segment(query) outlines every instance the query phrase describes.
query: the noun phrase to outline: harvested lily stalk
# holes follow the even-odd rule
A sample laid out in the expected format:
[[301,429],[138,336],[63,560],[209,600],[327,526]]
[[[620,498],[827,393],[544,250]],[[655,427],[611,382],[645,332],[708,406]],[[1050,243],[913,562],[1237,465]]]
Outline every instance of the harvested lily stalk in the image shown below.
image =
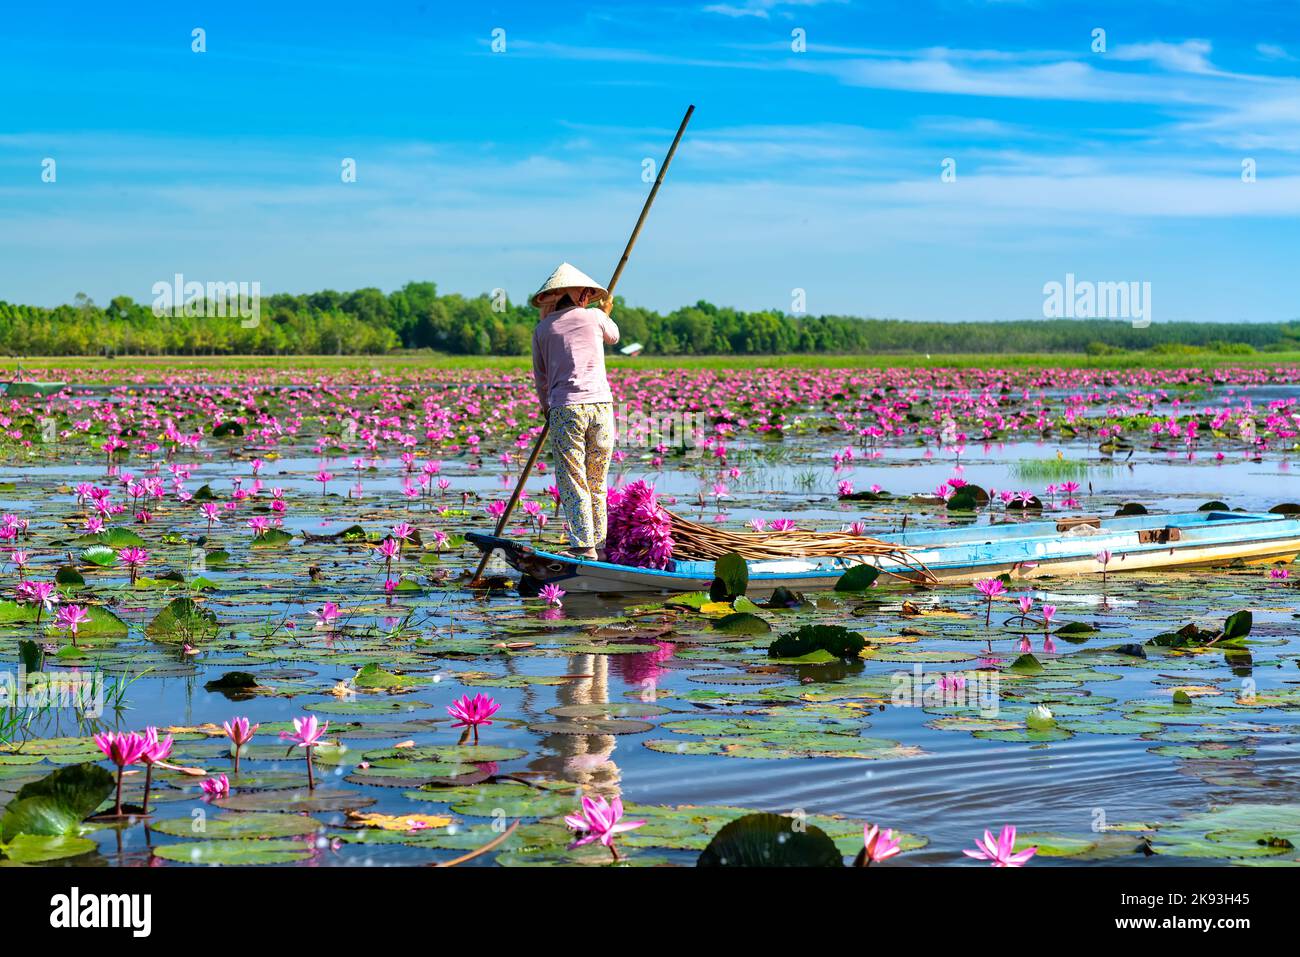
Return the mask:
[[431,865],[435,867],[452,867],[473,859],[491,851],[508,839],[520,825],[520,821],[516,820],[501,834],[479,848],[453,859],[442,862],[437,862]]
[[925,566],[901,546],[874,538],[844,532],[797,530],[739,533],[695,522],[670,512],[673,558],[707,560],[716,559],[733,552],[748,560],[776,560],[794,557],[840,557],[849,558],[873,556],[887,558],[905,567],[913,578],[918,575],[925,580],[933,580],[933,576]]

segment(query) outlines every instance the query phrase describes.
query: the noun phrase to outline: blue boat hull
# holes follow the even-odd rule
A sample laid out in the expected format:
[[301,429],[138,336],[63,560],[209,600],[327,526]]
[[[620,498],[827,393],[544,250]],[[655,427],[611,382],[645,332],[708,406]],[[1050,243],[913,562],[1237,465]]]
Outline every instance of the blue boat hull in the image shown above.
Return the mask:
[[[1076,517],[1047,521],[998,523],[900,533],[874,532],[875,536],[903,547],[940,582],[955,584],[1005,574],[1017,579],[1102,573],[1101,553],[1110,552],[1109,573],[1249,563],[1292,562],[1300,552],[1300,517],[1260,513],[1196,512],[1107,518]],[[481,550],[498,550],[509,566],[543,584],[556,583],[568,591],[615,593],[692,591],[707,588],[713,578],[712,561],[681,561],[667,571],[573,558],[539,549],[517,540],[473,533],[466,537]],[[803,591],[828,590],[849,567],[864,563],[876,566],[889,576],[906,581],[920,580],[914,571],[887,558],[798,558],[749,562],[750,593],[765,594],[780,586]]]

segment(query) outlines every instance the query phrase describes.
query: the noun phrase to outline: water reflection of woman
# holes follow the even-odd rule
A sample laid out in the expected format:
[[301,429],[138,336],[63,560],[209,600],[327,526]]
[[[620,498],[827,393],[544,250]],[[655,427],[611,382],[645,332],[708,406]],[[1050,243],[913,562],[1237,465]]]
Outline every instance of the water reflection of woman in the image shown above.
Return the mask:
[[[543,772],[547,775],[595,789],[608,796],[617,795],[621,778],[620,770],[611,758],[617,744],[615,736],[606,734],[549,734],[542,739],[542,748],[552,753],[536,759],[529,765],[531,769]],[[609,703],[609,656],[584,654],[568,657],[569,675],[581,675],[567,681],[556,690],[560,706],[600,705]]]

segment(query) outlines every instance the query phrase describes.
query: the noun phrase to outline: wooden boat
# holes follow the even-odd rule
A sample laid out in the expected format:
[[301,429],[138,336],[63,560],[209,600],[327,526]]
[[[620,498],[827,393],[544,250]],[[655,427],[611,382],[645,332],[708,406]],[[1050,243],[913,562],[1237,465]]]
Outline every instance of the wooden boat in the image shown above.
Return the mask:
[[[1101,574],[1100,552],[1110,552],[1109,573],[1236,564],[1264,564],[1293,561],[1300,553],[1300,516],[1222,511],[1116,517],[1073,517],[1056,520],[1000,523],[877,535],[904,548],[942,583],[964,583],[1005,574],[1014,579]],[[541,584],[555,583],[569,592],[623,593],[636,592],[680,592],[707,589],[714,578],[712,561],[679,561],[669,570],[649,569],[571,557],[542,550],[521,541],[472,532],[465,537],[483,551],[498,550],[510,566]],[[916,572],[889,558],[797,558],[749,561],[749,593],[765,594],[780,586],[801,591],[829,590],[849,567],[867,562],[904,581],[917,581]]]

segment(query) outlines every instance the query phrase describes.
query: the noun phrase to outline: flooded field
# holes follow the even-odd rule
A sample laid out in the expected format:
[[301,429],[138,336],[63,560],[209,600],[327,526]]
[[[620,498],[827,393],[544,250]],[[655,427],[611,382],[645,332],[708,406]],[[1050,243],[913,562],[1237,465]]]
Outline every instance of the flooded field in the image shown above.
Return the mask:
[[[511,569],[496,560],[491,590],[466,585],[479,556],[463,535],[492,529],[540,427],[530,381],[514,371],[303,372],[268,369],[71,380],[61,392],[0,398],[0,588],[0,808],[0,864],[423,864],[474,855],[466,865],[612,864],[600,842],[571,847],[581,797],[621,798],[628,820],[646,822],[616,838],[620,865],[692,865],[722,826],[750,811],[771,811],[827,834],[847,863],[862,849],[864,824],[892,830],[902,852],[885,864],[983,864],[963,855],[985,831],[1015,825],[1019,848],[1038,847],[1031,863],[1294,865],[1300,857],[1300,781],[1295,762],[1300,704],[1295,578],[1279,565],[1014,582],[992,598],[971,587],[877,586],[781,603],[674,595],[520,597]],[[621,370],[611,378],[625,425],[610,482],[652,481],[667,508],[738,531],[784,518],[802,530],[861,527],[880,538],[907,529],[1112,513],[1131,502],[1155,512],[1193,511],[1210,502],[1255,513],[1300,500],[1292,459],[1300,436],[1300,368],[1210,370]],[[776,637],[813,624],[844,626],[867,641],[858,657],[772,658]],[[554,545],[564,540],[545,457],[507,534]],[[173,747],[151,767],[138,757],[118,769],[93,736],[152,728]],[[499,707],[484,724],[458,728],[448,706],[482,693]],[[81,774],[56,795],[39,784],[55,771],[95,763],[105,775]],[[985,489],[991,501],[973,510],[948,506],[964,485]],[[247,717],[251,737],[235,746],[222,724]],[[739,610],[762,621],[737,631],[718,622]]]

